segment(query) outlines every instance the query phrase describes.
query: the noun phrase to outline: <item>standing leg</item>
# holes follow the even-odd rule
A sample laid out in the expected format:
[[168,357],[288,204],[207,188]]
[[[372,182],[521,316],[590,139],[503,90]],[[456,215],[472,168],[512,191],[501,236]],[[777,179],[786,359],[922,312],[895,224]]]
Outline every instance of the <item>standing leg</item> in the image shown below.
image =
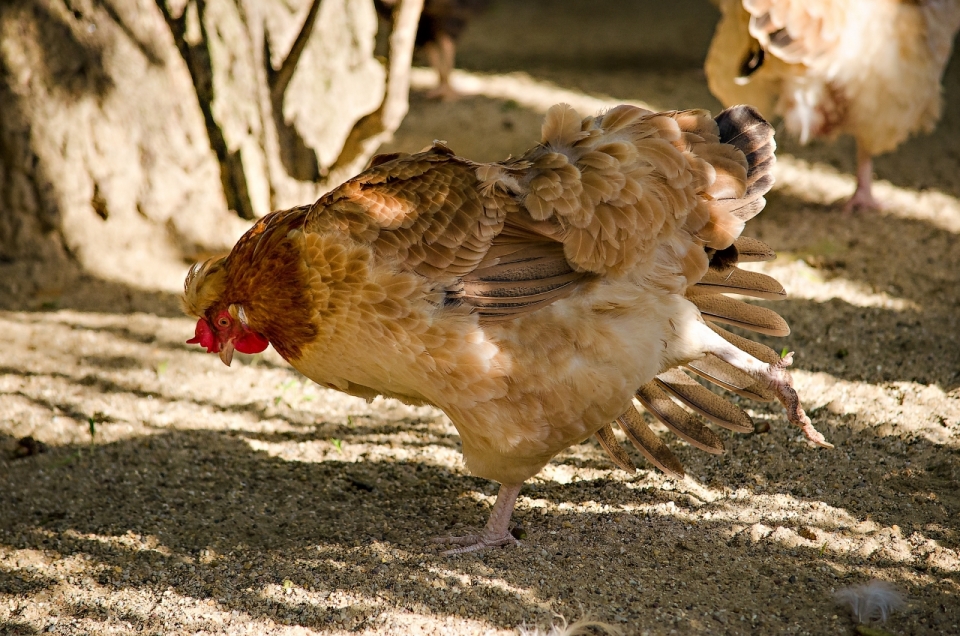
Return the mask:
[[513,537],[509,530],[509,524],[516,501],[522,486],[522,484],[501,484],[496,501],[485,527],[480,533],[461,536],[447,537],[434,539],[434,543],[458,545],[459,547],[444,551],[443,555],[454,555],[482,550],[490,547],[516,544],[517,540]]
[[438,75],[438,87],[428,92],[427,96],[432,99],[453,100],[460,96],[450,83],[450,77],[455,65],[456,44],[454,40],[449,34],[440,32],[436,40],[427,44],[426,51],[430,64],[436,71]]
[[862,145],[858,141],[857,146],[857,186],[854,194],[845,204],[843,208],[844,212],[848,213],[856,209],[867,209],[880,210],[884,208],[883,204],[874,197],[872,192],[873,170],[872,156],[863,149]]

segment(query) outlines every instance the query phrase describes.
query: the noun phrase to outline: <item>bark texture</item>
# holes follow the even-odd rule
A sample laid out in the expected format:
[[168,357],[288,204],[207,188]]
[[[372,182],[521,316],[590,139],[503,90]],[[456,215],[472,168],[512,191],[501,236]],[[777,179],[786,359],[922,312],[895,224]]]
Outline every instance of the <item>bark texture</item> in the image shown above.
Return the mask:
[[405,115],[414,34],[422,0],[404,0],[396,15],[387,60],[374,57],[377,19],[372,0],[5,0],[0,3],[0,294],[30,285],[36,297],[54,296],[79,271],[136,286],[173,289],[181,283],[185,263],[208,253],[228,249],[251,220],[274,209],[310,202],[359,170]]

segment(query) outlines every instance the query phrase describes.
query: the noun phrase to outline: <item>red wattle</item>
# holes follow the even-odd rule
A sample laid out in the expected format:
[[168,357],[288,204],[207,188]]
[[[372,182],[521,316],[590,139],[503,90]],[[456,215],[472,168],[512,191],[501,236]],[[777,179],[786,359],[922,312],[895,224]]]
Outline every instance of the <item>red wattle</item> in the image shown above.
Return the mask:
[[251,331],[247,333],[242,337],[238,339],[234,342],[235,349],[239,352],[247,354],[252,354],[259,353],[265,350],[270,342],[262,335]]

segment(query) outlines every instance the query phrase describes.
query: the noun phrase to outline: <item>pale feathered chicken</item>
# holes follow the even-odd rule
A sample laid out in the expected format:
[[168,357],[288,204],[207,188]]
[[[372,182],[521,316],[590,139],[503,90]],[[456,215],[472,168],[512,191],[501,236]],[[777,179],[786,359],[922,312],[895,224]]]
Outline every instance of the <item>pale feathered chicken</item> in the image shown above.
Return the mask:
[[893,150],[912,133],[933,130],[942,110],[941,80],[960,21],[960,0],[720,0],[723,17],[718,25],[704,66],[711,91],[725,105],[746,103],[756,106],[765,117],[782,116],[787,129],[804,143],[813,138],[850,134],[857,143],[857,188],[845,208],[882,208],[872,193],[872,157]]
[[228,256],[193,266],[185,282],[184,309],[199,318],[194,340],[229,364],[235,349],[250,354],[271,345],[301,373],[324,386],[366,398],[381,395],[442,408],[459,431],[467,469],[502,485],[488,523],[480,534],[449,538],[457,553],[510,543],[509,522],[521,485],[559,452],[595,434],[621,468],[635,470],[610,428],[614,419],[649,460],[668,473],[681,475],[684,469],[634,408],[634,397],[683,439],[711,453],[723,452],[723,441],[680,403],[719,425],[738,431],[753,431],[749,416],[678,369],[684,368],[741,395],[785,404],[788,416],[814,442],[829,447],[805,415],[785,369],[791,358],[715,326],[724,322],[767,334],[786,335],[789,327],[774,311],[723,296],[726,291],[764,298],[782,297],[784,289],[769,276],[737,269],[737,262],[772,259],[775,253],[761,242],[739,237],[745,221],[762,210],[774,159],[773,129],[750,107],[735,107],[712,119],[706,111],[654,113],[627,105],[584,120],[566,104],[548,111],[540,144],[519,158],[488,164],[464,160],[439,143],[419,154],[378,156],[370,169],[309,205],[269,214],[248,231]]

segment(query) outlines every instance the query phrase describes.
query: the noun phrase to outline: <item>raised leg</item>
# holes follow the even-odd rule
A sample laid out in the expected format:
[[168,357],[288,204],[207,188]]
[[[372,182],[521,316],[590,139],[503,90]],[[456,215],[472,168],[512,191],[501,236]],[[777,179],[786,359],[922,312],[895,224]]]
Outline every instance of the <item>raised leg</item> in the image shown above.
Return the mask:
[[715,355],[727,363],[757,379],[772,391],[785,409],[789,421],[800,429],[808,440],[820,446],[829,448],[833,447],[813,425],[803,409],[798,396],[792,385],[792,379],[786,369],[793,362],[793,351],[788,354],[776,363],[768,364],[750,355],[727,341],[703,324],[702,333],[706,351]]
[[443,552],[444,555],[454,555],[477,551],[496,546],[514,545],[518,542],[509,531],[509,524],[516,501],[523,484],[501,484],[496,501],[487,523],[479,534],[472,534],[461,536],[435,538],[433,543],[448,544],[459,546]]
[[858,142],[857,147],[857,186],[854,194],[845,204],[843,208],[845,213],[860,209],[882,210],[884,205],[874,197],[872,192],[873,168],[872,156],[864,150]]

